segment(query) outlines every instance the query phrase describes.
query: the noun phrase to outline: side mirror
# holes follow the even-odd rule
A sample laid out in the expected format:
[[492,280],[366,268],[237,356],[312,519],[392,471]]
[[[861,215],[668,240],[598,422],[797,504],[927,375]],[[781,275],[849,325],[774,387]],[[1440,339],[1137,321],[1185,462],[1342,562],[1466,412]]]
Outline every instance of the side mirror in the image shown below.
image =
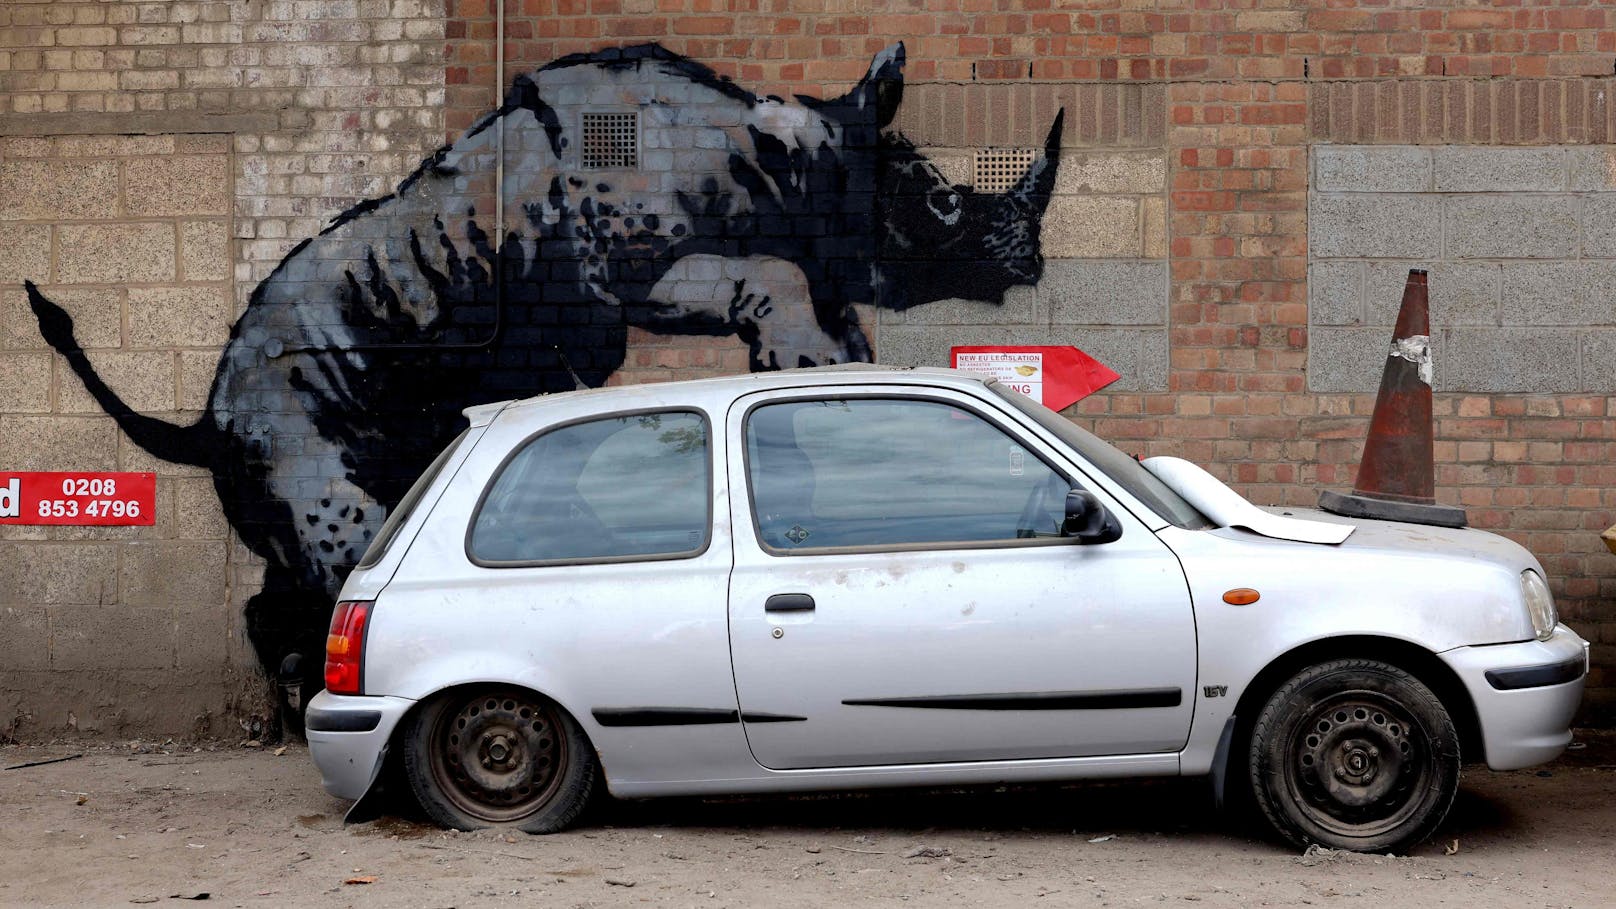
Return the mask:
[[1094,494],[1086,490],[1074,488],[1068,492],[1065,502],[1065,515],[1061,530],[1062,536],[1077,538],[1081,544],[1101,544],[1115,541],[1123,535],[1120,523],[1100,502]]

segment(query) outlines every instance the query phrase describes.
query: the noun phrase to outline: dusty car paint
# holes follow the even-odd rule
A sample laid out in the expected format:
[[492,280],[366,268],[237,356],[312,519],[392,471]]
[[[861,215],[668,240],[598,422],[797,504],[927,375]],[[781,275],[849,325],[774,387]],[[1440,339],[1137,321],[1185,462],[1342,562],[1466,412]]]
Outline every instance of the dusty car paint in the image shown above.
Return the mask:
[[[554,395],[508,405],[454,456],[391,549],[372,568],[354,572],[342,596],[377,600],[367,641],[364,697],[317,696],[311,709],[329,713],[416,702],[455,685],[496,681],[541,692],[575,717],[597,749],[613,794],[639,796],[1209,773],[1240,699],[1264,668],[1305,646],[1339,638],[1399,642],[1447,665],[1470,703],[1448,705],[1478,715],[1485,760],[1501,769],[1549,760],[1564,746],[1583,681],[1502,693],[1485,683],[1485,671],[1562,661],[1586,645],[1564,625],[1539,642],[1526,611],[1518,576],[1542,566],[1518,545],[1487,533],[1349,519],[1297,510],[1272,516],[1351,531],[1335,546],[1276,539],[1231,526],[1194,530],[1173,526],[1048,432],[1014,413],[975,376],[951,371],[839,367]],[[1120,541],[1090,547],[1039,539],[1004,545],[773,555],[759,545],[738,440],[747,406],[759,400],[821,393],[831,397],[904,395],[967,403],[1094,493],[1125,527]],[[514,447],[544,428],[591,416],[660,408],[700,411],[713,428],[712,528],[704,550],[678,559],[494,569],[474,565],[465,555],[466,527],[490,477]],[[374,731],[308,733],[328,791],[350,799],[363,795],[398,719],[390,711]],[[823,610],[766,612],[762,603],[773,594],[812,594]],[[1261,592],[1252,604],[1230,605],[1221,596],[1237,586]]]

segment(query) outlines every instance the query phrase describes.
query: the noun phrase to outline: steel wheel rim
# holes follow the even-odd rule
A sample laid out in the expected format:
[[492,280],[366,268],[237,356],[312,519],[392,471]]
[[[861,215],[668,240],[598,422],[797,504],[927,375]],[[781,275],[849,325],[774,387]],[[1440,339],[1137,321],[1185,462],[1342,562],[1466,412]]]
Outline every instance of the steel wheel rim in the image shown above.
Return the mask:
[[567,770],[567,735],[554,708],[537,702],[532,696],[513,692],[495,692],[462,701],[455,710],[443,712],[434,726],[431,739],[430,770],[439,789],[459,811],[479,821],[492,824],[516,823],[542,810],[557,795]]
[[1282,773],[1288,795],[1308,821],[1331,834],[1356,838],[1376,837],[1394,830],[1415,816],[1436,775],[1436,756],[1427,730],[1395,699],[1373,691],[1351,691],[1335,695],[1314,706],[1292,729],[1285,748]]

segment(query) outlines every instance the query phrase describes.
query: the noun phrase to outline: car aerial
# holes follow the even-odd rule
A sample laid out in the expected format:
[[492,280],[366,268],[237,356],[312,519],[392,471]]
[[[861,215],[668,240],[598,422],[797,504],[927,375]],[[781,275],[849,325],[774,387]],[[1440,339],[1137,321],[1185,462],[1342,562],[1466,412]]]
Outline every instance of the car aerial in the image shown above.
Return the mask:
[[1587,644],[1559,621],[1538,560],[1513,541],[1483,532],[1258,508],[1192,463],[1164,456],[1139,462],[1031,400],[984,376],[948,370],[842,366],[571,392],[468,409],[469,425],[407,493],[346,583],[330,624],[325,689],[307,706],[305,734],[328,793],[358,800],[374,786],[391,752],[427,814],[446,827],[556,831],[574,821],[600,785],[622,798],[1138,777],[1209,776],[1217,793],[1240,788],[1286,841],[1368,851],[1403,850],[1433,834],[1457,794],[1462,759],[1513,770],[1552,760],[1568,743],[1587,668]]

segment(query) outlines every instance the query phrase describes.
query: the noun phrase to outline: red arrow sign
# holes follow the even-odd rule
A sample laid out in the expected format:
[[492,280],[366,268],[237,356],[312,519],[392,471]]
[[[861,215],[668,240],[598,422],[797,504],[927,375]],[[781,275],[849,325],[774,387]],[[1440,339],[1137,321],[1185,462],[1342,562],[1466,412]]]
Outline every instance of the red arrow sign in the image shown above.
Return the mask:
[[1074,346],[956,346],[951,349],[954,368],[986,374],[1057,411],[1065,408],[1120,378],[1119,374]]

